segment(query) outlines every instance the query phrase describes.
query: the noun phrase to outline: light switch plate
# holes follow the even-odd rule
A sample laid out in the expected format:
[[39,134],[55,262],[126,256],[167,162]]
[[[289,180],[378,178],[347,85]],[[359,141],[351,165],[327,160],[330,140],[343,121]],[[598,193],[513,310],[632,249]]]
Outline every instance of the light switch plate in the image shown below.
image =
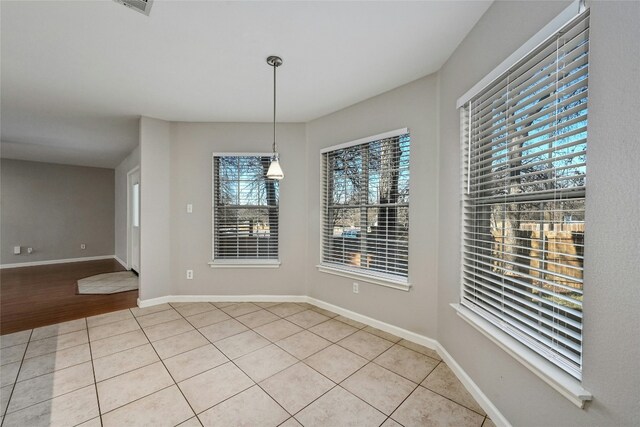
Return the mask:
[[193,205],[189,203],[186,208],[187,212],[188,213],[192,213],[193,211]]

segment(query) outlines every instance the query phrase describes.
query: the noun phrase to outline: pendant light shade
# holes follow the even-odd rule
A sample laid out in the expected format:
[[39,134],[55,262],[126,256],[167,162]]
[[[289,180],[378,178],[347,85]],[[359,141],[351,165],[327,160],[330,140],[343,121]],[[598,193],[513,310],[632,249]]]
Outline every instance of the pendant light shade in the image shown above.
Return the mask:
[[271,161],[266,177],[269,179],[280,180],[285,177],[279,162],[279,156],[277,152],[276,137],[276,70],[278,66],[282,65],[283,62],[281,58],[277,56],[270,56],[266,59],[268,64],[273,67],[273,90],[274,88],[273,102],[273,153]]
[[267,173],[267,178],[270,179],[280,180],[284,178],[284,174],[281,168],[278,157],[277,156],[273,156]]

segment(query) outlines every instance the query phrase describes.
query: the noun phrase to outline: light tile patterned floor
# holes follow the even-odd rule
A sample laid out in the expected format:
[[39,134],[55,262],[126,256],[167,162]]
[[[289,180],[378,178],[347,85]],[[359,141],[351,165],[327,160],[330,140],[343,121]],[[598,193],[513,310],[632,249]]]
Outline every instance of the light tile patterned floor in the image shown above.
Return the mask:
[[78,294],[110,294],[139,289],[138,288],[139,284],[138,276],[131,271],[118,271],[120,272],[105,273],[80,279],[77,282]]
[[16,333],[0,337],[0,420],[3,426],[178,426],[407,426],[493,426],[492,422],[434,351],[392,335],[308,304],[246,303],[175,303],[121,311]]

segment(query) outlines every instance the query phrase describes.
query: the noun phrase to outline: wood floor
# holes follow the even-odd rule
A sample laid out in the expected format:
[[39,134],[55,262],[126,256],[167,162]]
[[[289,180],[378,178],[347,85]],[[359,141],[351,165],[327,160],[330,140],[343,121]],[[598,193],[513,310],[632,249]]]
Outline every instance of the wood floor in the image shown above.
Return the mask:
[[77,295],[77,279],[99,274],[125,270],[118,262],[112,259],[51,265],[5,269],[0,270],[0,335],[66,321],[77,319],[136,306],[138,290],[106,295]]

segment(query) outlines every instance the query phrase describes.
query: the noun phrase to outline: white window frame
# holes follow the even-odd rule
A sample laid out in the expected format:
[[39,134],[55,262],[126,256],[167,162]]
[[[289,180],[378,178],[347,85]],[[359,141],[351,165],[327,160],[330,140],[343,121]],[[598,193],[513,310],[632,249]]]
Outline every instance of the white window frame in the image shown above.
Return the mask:
[[[325,153],[389,138],[400,136],[406,134],[410,134],[410,128],[402,128],[390,131],[327,147],[320,150],[320,171],[321,175],[320,184],[320,205],[321,209],[320,222],[320,263],[315,267],[321,272],[357,280],[404,291],[409,291],[411,287],[409,276],[405,277],[373,271],[355,267],[354,268],[344,265],[332,264],[323,262],[324,257],[323,253],[324,223],[324,211],[325,207],[323,199],[324,189],[324,184],[321,177],[326,173],[324,170],[323,157]],[[407,247],[409,247],[410,235]]]
[[[215,188],[214,184],[215,176],[215,157],[271,157],[273,153],[253,152],[246,153],[236,152],[213,152],[211,159],[211,215],[212,219],[211,226],[212,249],[211,256],[211,261],[207,263],[212,268],[279,268],[281,263],[280,258],[280,235],[278,235],[278,259],[215,259],[215,252]],[[278,207],[280,204],[280,197],[278,194]],[[280,211],[278,210],[278,223],[280,218]],[[280,227],[278,227],[278,232],[280,232]]]
[[[460,317],[492,341],[499,347],[513,357],[563,396],[580,408],[584,408],[586,402],[593,399],[592,394],[582,387],[582,382],[558,367],[542,356],[499,328],[494,324],[461,303],[450,304]],[[559,15],[496,68],[461,97],[457,102],[457,108],[463,109],[469,101],[499,78],[515,64],[552,38],[564,27],[586,10],[583,1],[576,0]],[[464,114],[461,110],[461,153],[465,153]],[[463,174],[467,166],[464,161],[465,156],[461,155],[461,170]],[[464,235],[461,235],[461,257],[464,258]],[[461,182],[460,194],[464,194],[466,190],[463,176]],[[464,213],[461,211],[461,227],[464,227]],[[464,286],[461,280],[460,296],[463,292]]]

